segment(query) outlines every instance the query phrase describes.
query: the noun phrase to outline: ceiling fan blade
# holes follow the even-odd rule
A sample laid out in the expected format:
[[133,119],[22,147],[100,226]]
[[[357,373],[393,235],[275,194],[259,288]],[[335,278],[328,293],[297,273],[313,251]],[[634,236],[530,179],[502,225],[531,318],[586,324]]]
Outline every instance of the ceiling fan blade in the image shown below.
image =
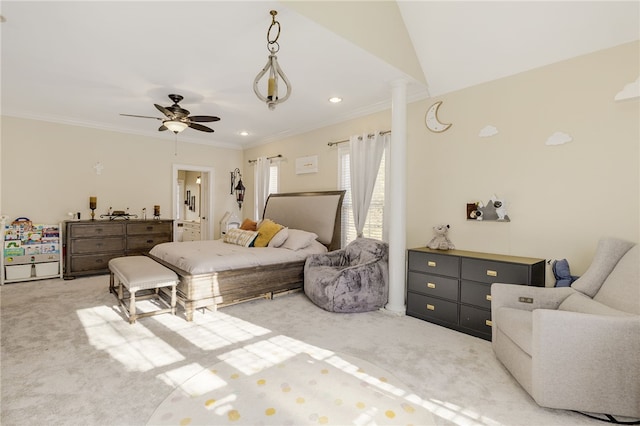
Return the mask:
[[212,133],[214,130],[206,126],[191,122],[191,123],[187,124],[190,125],[188,126],[196,130]]
[[158,130],[159,131],[165,131],[169,129],[167,128],[164,124],[160,126]]
[[169,109],[160,105],[156,104],[154,104],[155,107],[167,117],[171,119],[175,118],[175,114]]
[[218,121],[221,119],[219,117],[213,116],[204,116],[200,115],[202,116],[189,116],[188,119],[193,122],[213,122]]
[[162,118],[147,116],[138,115],[126,114],[120,114],[121,116],[125,116],[141,118],[147,118],[159,120],[163,120]]

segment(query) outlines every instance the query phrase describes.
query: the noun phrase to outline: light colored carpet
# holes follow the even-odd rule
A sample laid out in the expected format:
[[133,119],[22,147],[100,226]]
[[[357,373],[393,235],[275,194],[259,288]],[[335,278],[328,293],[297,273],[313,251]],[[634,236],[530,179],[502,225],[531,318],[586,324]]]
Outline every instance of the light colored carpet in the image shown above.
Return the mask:
[[[149,421],[149,425],[171,425],[210,424],[233,425],[296,425],[311,424],[334,425],[365,424],[388,425],[431,425],[435,423],[429,411],[423,407],[423,401],[386,372],[362,360],[338,355],[332,352],[282,339],[275,350],[258,351],[249,356],[242,350],[232,352],[220,363],[195,375],[177,388],[156,410]],[[290,351],[292,342],[299,351]]]
[[184,383],[233,354],[271,353],[309,345],[322,350],[364,361],[390,374],[422,400],[438,425],[599,425],[603,424],[572,412],[540,408],[519,386],[494,357],[489,342],[409,317],[379,312],[356,314],[333,314],[317,308],[301,292],[272,300],[258,300],[224,308],[217,312],[196,313],[194,322],[188,324],[182,317],[165,314],[142,319],[131,326],[124,318],[115,298],[108,291],[108,275],[67,281],[51,280],[11,284],[0,287],[1,350],[0,355],[1,390],[0,423],[5,426],[41,424],[54,425],[145,425],[158,407]]

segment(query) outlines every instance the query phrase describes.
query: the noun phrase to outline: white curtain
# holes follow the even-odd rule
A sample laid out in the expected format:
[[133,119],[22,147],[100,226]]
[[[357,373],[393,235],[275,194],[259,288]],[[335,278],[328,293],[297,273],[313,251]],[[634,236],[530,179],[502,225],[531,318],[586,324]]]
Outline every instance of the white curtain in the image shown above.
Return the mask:
[[254,176],[255,174],[254,216],[255,220],[261,219],[269,192],[270,170],[270,160],[265,157],[258,157],[255,163],[255,169]]
[[371,201],[372,195],[385,146],[385,137],[376,132],[370,137],[366,134],[359,136],[352,136],[350,139],[350,168],[351,192],[354,221],[358,238],[363,236],[363,231],[367,215]]

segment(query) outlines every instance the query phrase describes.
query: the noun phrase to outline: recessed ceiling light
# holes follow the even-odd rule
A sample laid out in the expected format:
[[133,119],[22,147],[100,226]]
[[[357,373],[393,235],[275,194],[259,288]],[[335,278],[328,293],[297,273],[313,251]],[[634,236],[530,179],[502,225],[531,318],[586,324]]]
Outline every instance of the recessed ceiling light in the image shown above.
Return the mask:
[[241,131],[238,133],[242,136],[248,136],[249,134],[249,132],[247,131]]
[[331,97],[330,99],[329,97],[329,102],[334,103],[338,103],[342,102],[343,99],[339,97]]

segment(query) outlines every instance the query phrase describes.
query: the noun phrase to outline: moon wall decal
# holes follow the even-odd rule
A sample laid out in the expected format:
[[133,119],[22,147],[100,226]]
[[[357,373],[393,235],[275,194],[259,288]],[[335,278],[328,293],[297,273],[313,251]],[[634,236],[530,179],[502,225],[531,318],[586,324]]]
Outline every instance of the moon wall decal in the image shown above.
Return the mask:
[[438,120],[437,113],[438,109],[442,103],[442,101],[439,101],[430,106],[426,113],[425,120],[426,126],[430,131],[438,133],[443,132],[450,128],[453,125],[450,123],[443,123]]

